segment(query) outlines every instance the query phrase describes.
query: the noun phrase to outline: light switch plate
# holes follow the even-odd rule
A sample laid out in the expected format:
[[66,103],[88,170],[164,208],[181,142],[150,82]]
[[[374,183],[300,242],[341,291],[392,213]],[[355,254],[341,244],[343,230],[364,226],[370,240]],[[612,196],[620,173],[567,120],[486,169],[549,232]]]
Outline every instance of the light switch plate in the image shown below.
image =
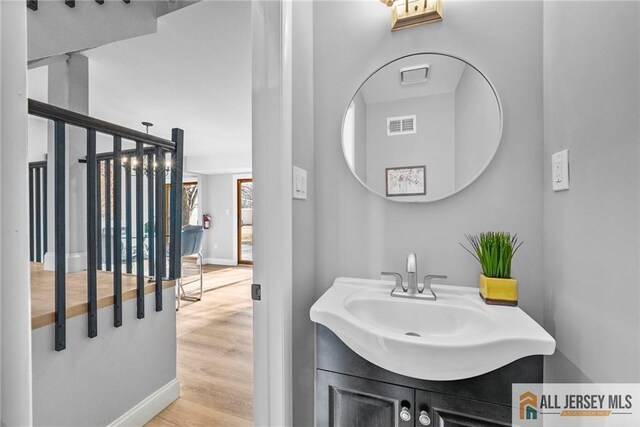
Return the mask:
[[569,190],[570,186],[569,179],[569,150],[563,150],[552,155],[552,183],[553,191],[560,191]]
[[307,171],[298,167],[293,166],[293,198],[298,199],[307,200]]

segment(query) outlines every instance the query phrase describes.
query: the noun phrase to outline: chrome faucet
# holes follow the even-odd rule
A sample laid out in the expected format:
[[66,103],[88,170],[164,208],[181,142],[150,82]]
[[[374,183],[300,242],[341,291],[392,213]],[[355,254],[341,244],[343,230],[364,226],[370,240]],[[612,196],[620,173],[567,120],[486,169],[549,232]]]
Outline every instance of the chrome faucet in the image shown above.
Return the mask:
[[415,253],[410,253],[407,258],[406,269],[407,274],[408,288],[407,292],[412,293],[416,293],[418,289],[417,284],[417,258]]
[[391,293],[392,297],[423,299],[435,301],[437,298],[431,287],[431,280],[436,279],[447,279],[447,275],[429,275],[425,276],[422,288],[418,287],[417,276],[417,258],[415,253],[410,253],[407,258],[407,285],[405,286],[401,274],[393,272],[382,272],[381,276],[393,276],[395,279],[395,286]]

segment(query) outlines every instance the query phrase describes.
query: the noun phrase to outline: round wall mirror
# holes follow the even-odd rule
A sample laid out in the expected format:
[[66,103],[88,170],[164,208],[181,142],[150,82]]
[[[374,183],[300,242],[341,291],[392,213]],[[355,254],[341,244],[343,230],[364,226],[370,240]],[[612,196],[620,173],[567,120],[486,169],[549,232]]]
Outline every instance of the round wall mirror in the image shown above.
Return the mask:
[[396,60],[380,68],[363,83],[353,97],[344,115],[342,130],[342,146],[346,161],[356,178],[371,191],[388,199],[400,202],[429,202],[443,199],[460,191],[477,179],[491,161],[499,146],[502,129],[502,113],[500,101],[491,83],[478,69],[464,60],[445,54],[428,53],[411,55]]

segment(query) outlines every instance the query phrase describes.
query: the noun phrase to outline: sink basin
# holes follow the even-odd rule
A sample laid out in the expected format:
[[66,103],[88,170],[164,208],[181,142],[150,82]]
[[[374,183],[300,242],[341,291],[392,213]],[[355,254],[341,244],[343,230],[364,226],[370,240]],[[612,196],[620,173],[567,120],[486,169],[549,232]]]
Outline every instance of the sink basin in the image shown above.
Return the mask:
[[456,380],[474,377],[492,371],[521,358],[532,355],[551,355],[555,349],[555,340],[539,325],[519,308],[487,305],[479,297],[477,288],[442,285],[431,286],[438,298],[434,301],[390,297],[394,283],[385,281],[347,278],[337,278],[333,285],[310,309],[311,320],[327,327],[339,337],[346,345],[363,358],[387,370],[411,377],[428,380]]

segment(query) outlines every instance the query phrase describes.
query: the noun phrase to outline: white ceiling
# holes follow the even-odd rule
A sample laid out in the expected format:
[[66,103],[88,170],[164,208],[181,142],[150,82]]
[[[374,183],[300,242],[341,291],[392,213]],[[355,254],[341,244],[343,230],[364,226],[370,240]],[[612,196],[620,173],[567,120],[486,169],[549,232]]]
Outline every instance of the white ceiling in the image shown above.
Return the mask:
[[[425,54],[404,58],[382,68],[367,80],[361,90],[366,103],[388,102],[402,99],[454,92],[456,89],[467,63],[447,56],[430,54]],[[404,68],[429,65],[429,73],[427,82],[407,85],[400,85],[400,70]]]
[[251,169],[251,2],[215,1],[202,1],[158,19],[158,33],[109,44],[86,52],[90,66],[90,115],[135,129],[144,130],[140,122],[149,121],[155,124],[150,133],[170,139],[172,127],[181,127],[185,132],[185,152],[187,168],[191,164],[195,169],[187,172],[210,174]]

